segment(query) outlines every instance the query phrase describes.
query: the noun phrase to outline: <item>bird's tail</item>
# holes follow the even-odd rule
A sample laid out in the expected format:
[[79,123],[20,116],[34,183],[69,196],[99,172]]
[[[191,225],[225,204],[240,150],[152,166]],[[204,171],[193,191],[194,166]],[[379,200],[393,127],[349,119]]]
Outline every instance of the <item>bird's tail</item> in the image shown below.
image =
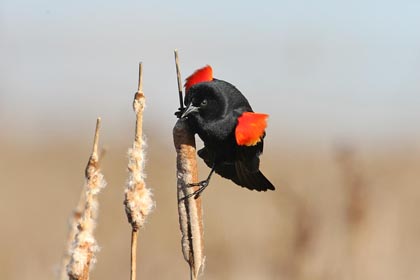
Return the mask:
[[[247,188],[251,190],[264,191],[271,190],[275,190],[274,185],[258,170],[258,166],[256,167],[256,171],[252,172],[242,161],[237,161],[228,164],[227,162],[221,163],[215,166],[215,172],[223,177],[231,180],[238,185]],[[198,151],[199,156],[204,159],[205,163],[212,169],[214,158],[211,158],[206,148],[204,148]]]
[[235,163],[236,175],[232,179],[235,183],[243,187],[247,188],[251,190],[264,191],[271,190],[275,190],[274,185],[265,177],[261,171],[251,172],[239,161]]

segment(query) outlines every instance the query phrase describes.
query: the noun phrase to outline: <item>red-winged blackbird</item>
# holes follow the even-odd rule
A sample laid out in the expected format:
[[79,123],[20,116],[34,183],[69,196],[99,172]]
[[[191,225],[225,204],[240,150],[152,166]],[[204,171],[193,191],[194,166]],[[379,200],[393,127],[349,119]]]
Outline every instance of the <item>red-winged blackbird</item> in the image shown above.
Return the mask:
[[204,148],[198,151],[198,154],[212,170],[206,180],[191,185],[200,186],[200,188],[189,196],[197,198],[208,185],[211,175],[215,172],[223,177],[231,180],[238,185],[252,190],[263,191],[276,189],[273,185],[259,170],[259,157],[263,150],[263,140],[265,136],[266,120],[269,116],[265,114],[254,113],[247,100],[236,87],[225,81],[213,78],[212,68],[207,66],[198,70],[185,80],[185,102],[186,108],[183,112],[181,118],[186,118],[189,126],[204,141]]

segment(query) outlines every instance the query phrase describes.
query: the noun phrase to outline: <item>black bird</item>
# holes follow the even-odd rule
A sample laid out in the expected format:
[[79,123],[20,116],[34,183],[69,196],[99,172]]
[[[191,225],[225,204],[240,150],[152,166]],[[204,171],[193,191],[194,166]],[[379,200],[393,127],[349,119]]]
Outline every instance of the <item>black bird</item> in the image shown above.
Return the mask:
[[212,68],[208,65],[196,71],[186,79],[185,88],[185,109],[182,113],[181,118],[185,118],[192,131],[198,134],[204,143],[204,148],[198,151],[198,154],[211,169],[211,171],[206,180],[190,185],[195,186],[201,187],[186,198],[193,196],[197,198],[208,185],[214,171],[223,177],[231,180],[238,185],[252,190],[263,191],[276,189],[273,185],[262,173],[259,169],[260,161],[259,157],[263,151],[267,114],[254,113],[248,101],[236,87],[225,81],[213,78]]

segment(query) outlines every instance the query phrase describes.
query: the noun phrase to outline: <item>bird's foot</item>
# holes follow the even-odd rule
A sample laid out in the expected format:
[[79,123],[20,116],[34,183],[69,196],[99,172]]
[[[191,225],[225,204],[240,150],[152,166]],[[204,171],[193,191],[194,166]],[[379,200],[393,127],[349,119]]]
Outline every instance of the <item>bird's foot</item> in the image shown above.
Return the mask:
[[199,188],[193,192],[179,199],[179,203],[180,202],[191,197],[194,197],[194,199],[197,199],[204,190],[209,184],[209,180],[204,180],[196,183],[191,183],[187,185],[187,188],[200,186],[199,187]]
[[199,186],[201,188],[206,188],[208,186],[209,182],[209,180],[204,180],[196,183],[192,183],[188,184],[187,188],[188,187],[194,187]]

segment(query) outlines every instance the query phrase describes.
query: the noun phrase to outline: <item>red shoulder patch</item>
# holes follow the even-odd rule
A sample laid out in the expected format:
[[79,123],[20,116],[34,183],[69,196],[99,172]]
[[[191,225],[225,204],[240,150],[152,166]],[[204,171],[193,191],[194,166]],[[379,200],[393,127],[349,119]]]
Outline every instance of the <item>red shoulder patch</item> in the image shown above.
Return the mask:
[[238,123],[235,130],[235,135],[236,141],[238,145],[253,146],[260,142],[264,134],[265,129],[267,126],[267,121],[268,115],[264,114],[249,112],[244,112],[238,119]]
[[185,88],[185,92],[188,92],[189,88],[194,85],[203,82],[213,81],[213,71],[210,65],[206,65],[206,66],[202,68],[195,71],[192,75],[187,78],[184,86]]

